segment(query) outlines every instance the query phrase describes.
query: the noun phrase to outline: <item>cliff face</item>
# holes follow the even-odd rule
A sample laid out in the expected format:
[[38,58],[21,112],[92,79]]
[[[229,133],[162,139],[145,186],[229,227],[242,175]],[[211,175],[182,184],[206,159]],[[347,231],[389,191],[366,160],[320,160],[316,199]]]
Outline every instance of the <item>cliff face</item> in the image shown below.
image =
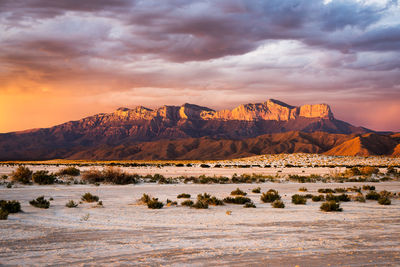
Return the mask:
[[238,140],[255,137],[266,134],[281,133],[292,131],[298,131],[312,133],[318,131],[339,134],[363,134],[371,131],[361,127],[355,127],[345,122],[335,119],[328,105],[323,104],[295,107],[276,100],[269,100],[263,103],[241,105],[231,110],[216,111],[209,108],[190,104],[185,104],[181,106],[164,106],[154,110],[140,106],[131,109],[125,108],[120,108],[111,113],[102,113],[76,121],[72,121],[50,128],[3,134],[0,134],[0,160],[19,159],[63,158],[72,151],[97,148],[104,145],[112,147],[130,143],[150,142],[160,140],[174,140],[178,139],[210,137],[215,139]]

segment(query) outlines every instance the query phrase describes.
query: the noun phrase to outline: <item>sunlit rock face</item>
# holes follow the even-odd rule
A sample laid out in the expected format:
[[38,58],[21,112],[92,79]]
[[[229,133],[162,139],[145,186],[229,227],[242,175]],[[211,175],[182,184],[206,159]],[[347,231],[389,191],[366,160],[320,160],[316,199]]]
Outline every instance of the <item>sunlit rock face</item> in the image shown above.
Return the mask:
[[[215,140],[234,140],[241,144],[231,145],[237,149],[225,150],[220,147],[222,143],[208,144],[205,140],[201,143],[211,145],[210,149],[223,151],[227,156],[242,149],[241,156],[256,151],[266,151],[263,146],[277,145],[281,146],[286,139],[290,139],[293,144],[298,143],[300,137],[286,137],[282,140],[276,141],[266,140],[262,146],[258,143],[250,147],[240,141],[249,138],[254,138],[262,135],[284,133],[295,131],[306,133],[322,132],[337,134],[364,134],[372,131],[361,127],[356,127],[334,118],[329,106],[325,104],[293,106],[271,99],[263,103],[247,104],[240,105],[232,110],[224,110],[216,111],[209,108],[191,104],[185,104],[181,106],[165,106],[155,109],[151,109],[141,106],[133,108],[119,108],[111,113],[101,113],[75,121],[71,121],[54,127],[13,133],[0,134],[0,159],[31,159],[64,158],[79,152],[81,156],[94,157],[97,152],[86,154],[82,152],[87,150],[108,151],[103,157],[123,158],[130,153],[138,154],[141,149],[147,150],[154,145],[142,147],[131,146],[138,143],[195,138],[211,138]],[[303,146],[305,152],[321,152],[333,147],[327,146],[323,149],[308,145]],[[197,146],[190,142],[181,148],[182,152]],[[206,149],[205,155],[213,155],[213,152]],[[193,152],[192,158],[200,155]],[[180,154],[177,149],[175,155]],[[350,150],[346,147],[346,153]]]

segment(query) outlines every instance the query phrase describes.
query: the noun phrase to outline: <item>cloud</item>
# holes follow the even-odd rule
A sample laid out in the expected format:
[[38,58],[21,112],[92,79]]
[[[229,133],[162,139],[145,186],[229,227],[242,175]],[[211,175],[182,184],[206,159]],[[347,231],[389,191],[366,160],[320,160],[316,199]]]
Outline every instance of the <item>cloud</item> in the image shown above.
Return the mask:
[[[225,108],[224,101],[228,101],[230,107],[238,103],[273,97],[299,104],[307,102],[330,102],[335,103],[349,99],[371,100],[400,99],[400,7],[397,1],[347,0],[318,1],[300,0],[281,1],[231,0],[209,1],[179,0],[166,1],[90,0],[85,1],[71,0],[0,0],[0,92],[15,93],[47,92],[80,96],[101,95],[113,105],[123,101],[123,95],[136,95],[128,98],[133,102],[162,103],[162,99],[176,103],[170,99],[184,99],[187,95],[187,102],[207,104],[207,96],[215,94],[212,104],[214,108]],[[141,88],[151,88],[160,95],[154,96]]]

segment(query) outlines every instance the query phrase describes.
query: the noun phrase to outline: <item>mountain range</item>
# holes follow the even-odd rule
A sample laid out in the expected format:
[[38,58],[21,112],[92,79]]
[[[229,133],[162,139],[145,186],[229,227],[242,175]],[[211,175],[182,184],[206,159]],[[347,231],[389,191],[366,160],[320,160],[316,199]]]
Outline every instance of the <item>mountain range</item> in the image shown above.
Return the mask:
[[263,103],[241,105],[231,110],[216,111],[209,108],[191,104],[185,104],[181,106],[164,106],[154,110],[140,106],[131,109],[119,108],[111,113],[103,113],[52,127],[0,134],[0,160],[41,160],[58,158],[77,159],[117,160],[128,159],[144,160],[167,159],[224,159],[272,153],[323,153],[329,155],[385,155],[400,156],[400,135],[389,133],[382,134],[363,127],[357,127],[335,118],[328,104],[305,105],[298,107],[289,105],[277,100],[270,99]]

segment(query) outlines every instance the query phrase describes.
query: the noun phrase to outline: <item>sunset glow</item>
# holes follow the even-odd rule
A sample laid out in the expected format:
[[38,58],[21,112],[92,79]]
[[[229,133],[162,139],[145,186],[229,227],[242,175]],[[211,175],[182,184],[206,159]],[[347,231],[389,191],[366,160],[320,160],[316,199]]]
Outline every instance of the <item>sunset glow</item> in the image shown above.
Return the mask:
[[132,108],[138,105],[154,108],[164,105],[180,105],[187,102],[218,109],[232,108],[246,102],[263,102],[271,97],[295,105],[310,103],[328,103],[338,119],[376,130],[398,131],[400,127],[400,8],[398,1],[386,0],[377,1],[357,0],[308,1],[304,0],[278,1],[129,1],[125,0],[111,1],[44,0],[12,1],[0,1],[0,133],[50,126],[102,112],[111,112],[121,106]]

